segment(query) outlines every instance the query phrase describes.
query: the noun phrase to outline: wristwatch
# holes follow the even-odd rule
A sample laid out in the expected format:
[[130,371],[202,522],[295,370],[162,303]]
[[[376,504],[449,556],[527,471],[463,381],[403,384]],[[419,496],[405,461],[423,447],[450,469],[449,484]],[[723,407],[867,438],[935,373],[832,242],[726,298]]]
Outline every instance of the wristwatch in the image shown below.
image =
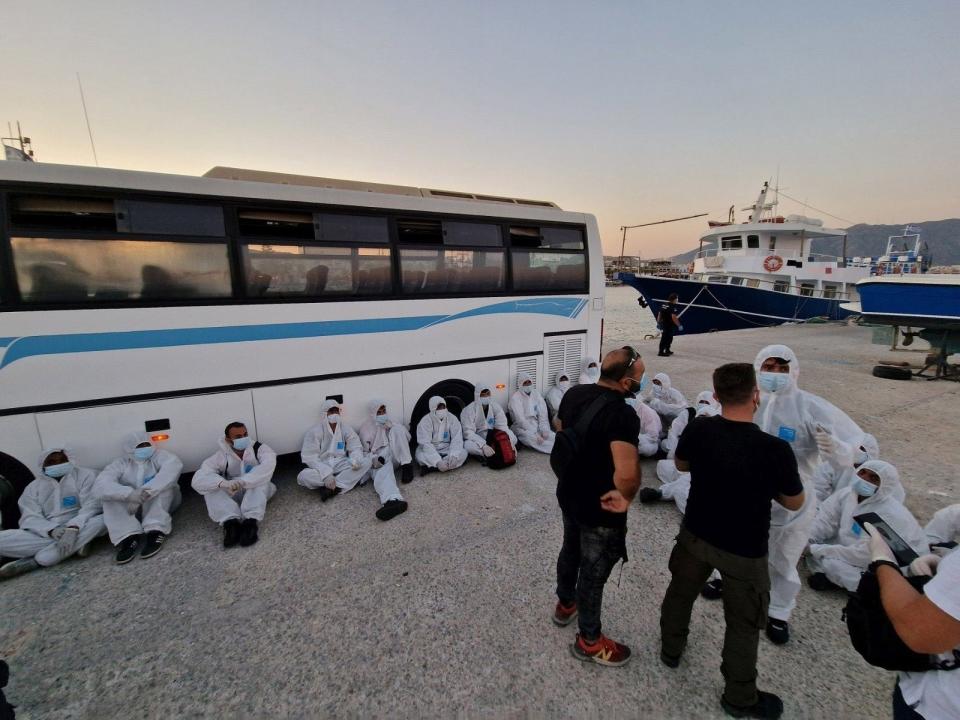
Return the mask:
[[871,562],[868,567],[868,571],[875,573],[880,566],[888,566],[894,569],[899,573],[901,572],[899,565],[892,561],[885,559],[879,559]]

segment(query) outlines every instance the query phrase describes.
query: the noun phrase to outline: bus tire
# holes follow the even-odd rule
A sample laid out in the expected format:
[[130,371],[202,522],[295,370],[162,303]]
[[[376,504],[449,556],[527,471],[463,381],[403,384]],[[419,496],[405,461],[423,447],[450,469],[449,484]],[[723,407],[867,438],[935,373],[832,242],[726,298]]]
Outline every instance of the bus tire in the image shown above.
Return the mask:
[[415,441],[417,425],[424,416],[429,413],[429,398],[436,395],[444,398],[449,412],[459,417],[466,405],[474,401],[474,385],[466,381],[455,379],[450,379],[436,383],[424,392],[415,405],[411,418],[410,431]]
[[873,368],[872,375],[880,378],[898,380],[909,380],[913,377],[912,372],[909,368],[885,365],[878,365]]
[[0,452],[0,529],[13,529],[18,527],[20,512],[17,501],[25,488],[34,478],[33,473],[19,461],[7,454]]

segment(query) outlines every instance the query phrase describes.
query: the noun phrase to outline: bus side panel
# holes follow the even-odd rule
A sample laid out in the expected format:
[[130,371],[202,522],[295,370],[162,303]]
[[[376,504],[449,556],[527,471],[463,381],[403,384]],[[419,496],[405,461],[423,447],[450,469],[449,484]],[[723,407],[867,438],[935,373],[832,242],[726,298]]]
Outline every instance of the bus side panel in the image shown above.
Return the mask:
[[25,414],[13,416],[0,417],[0,451],[16,459],[32,471],[36,472],[37,461],[43,448],[37,428],[34,414]]
[[145,430],[145,421],[166,419],[170,420],[170,429],[156,432],[170,435],[169,440],[158,442],[157,446],[176,454],[184,463],[183,472],[195,471],[204,459],[213,453],[227,423],[237,421],[245,423],[251,430],[255,428],[252,399],[249,390],[228,393],[193,396],[37,414],[37,421],[44,446],[65,444],[76,451],[78,464],[94,468],[101,468],[122,454],[122,440],[126,433]]
[[589,302],[586,309],[588,324],[588,335],[585,356],[592,356],[600,360],[602,339],[602,320],[604,313],[606,291],[604,269],[603,250],[596,218],[592,215],[585,215],[589,261]]
[[347,378],[252,389],[259,440],[266,443],[278,453],[300,452],[305,432],[321,421],[320,406],[328,396],[342,395],[345,422],[358,431],[369,415],[369,402],[375,398],[387,404],[389,415],[396,420],[406,421],[407,416],[401,417],[400,412],[403,405],[401,378],[400,373],[372,374],[368,376]]
[[[510,391],[510,360],[500,360],[472,363],[466,363],[434,368],[427,368],[403,371],[404,420],[408,422],[420,397],[434,384],[448,380],[462,380],[474,385],[478,382],[486,382],[495,387],[492,394],[494,400],[506,409]],[[495,388],[500,384],[505,385],[503,389]],[[411,428],[411,433],[415,435],[415,428]]]

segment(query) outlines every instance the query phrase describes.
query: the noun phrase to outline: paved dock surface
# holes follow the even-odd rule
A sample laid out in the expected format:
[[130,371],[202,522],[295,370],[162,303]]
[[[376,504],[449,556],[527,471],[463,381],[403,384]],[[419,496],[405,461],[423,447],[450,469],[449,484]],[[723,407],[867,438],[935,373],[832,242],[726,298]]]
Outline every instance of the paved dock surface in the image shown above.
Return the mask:
[[[671,503],[630,508],[628,542],[630,562],[614,571],[605,593],[604,632],[632,646],[635,659],[623,669],[578,663],[569,652],[576,625],[560,630],[550,623],[561,523],[547,457],[525,450],[517,467],[495,473],[473,462],[449,475],[432,474],[403,488],[411,510],[386,524],[375,520],[376,496],[369,485],[322,504],[317,496],[295,485],[291,469],[284,470],[256,547],[222,550],[218,529],[208,520],[200,497],[190,496],[175,517],[174,533],[158,556],[117,568],[106,540],[86,558],[0,584],[0,655],[10,662],[14,675],[6,693],[22,718],[481,717],[585,717],[720,718],[722,614],[721,604],[697,601],[688,650],[677,671],[658,662],[658,611],[668,581],[667,558],[680,516]],[[674,358],[656,358],[656,344],[630,336],[606,338],[611,348],[631,341],[642,350],[650,373],[666,370],[689,399],[708,386],[711,369],[727,361],[750,361],[763,345],[784,341],[797,352],[801,364],[800,385],[832,400],[879,439],[882,456],[899,466],[911,508],[922,522],[944,504],[959,501],[954,438],[960,425],[960,384],[879,380],[869,375],[874,359],[896,356],[870,343],[868,329],[833,325],[744,331],[676,338]],[[840,618],[844,598],[803,588],[792,623],[793,641],[782,648],[760,638],[760,687],[784,696],[787,718],[889,718],[893,674],[869,667],[850,647]],[[656,485],[653,463],[644,463],[645,482]]]

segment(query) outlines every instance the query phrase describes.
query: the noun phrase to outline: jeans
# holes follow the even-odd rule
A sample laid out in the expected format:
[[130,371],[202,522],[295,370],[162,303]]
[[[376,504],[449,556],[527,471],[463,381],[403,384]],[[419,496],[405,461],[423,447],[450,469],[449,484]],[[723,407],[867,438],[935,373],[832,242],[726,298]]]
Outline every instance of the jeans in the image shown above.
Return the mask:
[[563,544],[557,562],[557,586],[556,593],[560,602],[567,606],[576,601],[580,634],[586,643],[595,641],[601,636],[601,611],[604,586],[615,564],[622,558],[626,561],[625,535],[627,528],[589,527],[581,525],[564,511],[563,516]]
[[702,540],[682,527],[668,562],[672,577],[661,607],[661,637],[663,653],[671,657],[680,657],[685,649],[693,605],[713,569],[719,570],[723,583],[723,603],[726,628],[722,653],[721,671],[725,679],[724,700],[740,708],[757,703],[756,668],[760,630],[766,626],[770,584],[767,557],[747,558],[724,551]]
[[897,682],[894,689],[892,702],[893,716],[893,720],[923,720],[923,716],[911,708],[904,699],[899,686],[899,682]]

